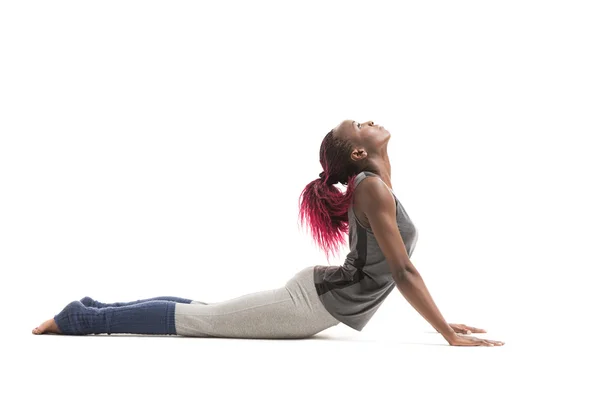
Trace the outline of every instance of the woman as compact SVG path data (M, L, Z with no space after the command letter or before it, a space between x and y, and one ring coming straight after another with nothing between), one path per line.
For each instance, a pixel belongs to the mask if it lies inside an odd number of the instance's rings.
M371 121L362 123L346 119L327 134L321 144L320 161L324 170L317 179L308 184L301 193L300 222L308 221L314 241L325 251L328 260L331 253L345 243L345 235L349 234L350 250L343 265L331 267L319 265L305 268L297 273L280 288L248 294L226 301L210 303L169 296L152 298L125 303L102 303L88 297L69 303L60 313L33 330L34 334L48 333L78 335L105 333L165 334L204 337L259 338L306 338L342 322L360 332L395 286L409 302L452 346L503 346L503 342L459 335L486 331L460 324L448 324L439 312L419 274L410 260L419 234L391 187L391 164L386 150L391 133ZM344 194L333 185L338 182L348 186Z

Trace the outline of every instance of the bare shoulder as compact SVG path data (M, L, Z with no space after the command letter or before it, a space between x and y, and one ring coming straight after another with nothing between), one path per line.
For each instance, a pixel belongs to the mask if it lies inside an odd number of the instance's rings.
M354 205L362 211L366 213L370 208L374 207L378 208L390 198L395 208L395 204L387 186L379 177L373 176L368 176L362 180L358 186L356 186L355 191L353 195L354 199Z

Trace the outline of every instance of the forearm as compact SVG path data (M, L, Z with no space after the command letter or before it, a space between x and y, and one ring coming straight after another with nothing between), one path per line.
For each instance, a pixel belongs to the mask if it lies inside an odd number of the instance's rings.
M443 335L447 341L456 335L454 331L444 319L432 298L419 272L412 265L403 269L401 273L395 274L394 279L399 290L406 299L424 319L428 321L437 331Z

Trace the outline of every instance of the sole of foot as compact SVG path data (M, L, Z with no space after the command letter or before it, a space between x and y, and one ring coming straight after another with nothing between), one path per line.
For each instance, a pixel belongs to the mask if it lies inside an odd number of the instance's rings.
M52 333L55 334L62 334L53 318L44 322L40 325L32 330L32 333L37 335L42 334Z

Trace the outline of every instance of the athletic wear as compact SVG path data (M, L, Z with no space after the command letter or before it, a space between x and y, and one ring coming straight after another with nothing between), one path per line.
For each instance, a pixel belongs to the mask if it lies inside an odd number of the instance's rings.
M165 300L173 302L186 303L190 303L194 300L179 297L171 296L164 296L156 297L133 301L127 302L123 302L103 303L86 296L79 300L83 304L87 307L101 308L112 307L118 307L132 305L146 302L150 301L161 300Z
M350 250L342 267L313 266L302 269L280 288L248 294L226 301L209 303L177 297L165 296L130 302L101 303L88 297L69 303L54 319L63 334L84 335L94 333L125 333L174 335L208 337L259 338L300 338L309 337L341 322L360 332L395 286L390 269L371 230L361 225L350 206L348 213ZM390 188L396 203L397 223L409 256L413 251L417 240L418 232L398 199ZM363 170L355 179L355 186L369 176L379 176Z
M376 240L372 230L361 225L355 215L352 205L348 209L349 241L350 250L342 266L331 266L317 265L314 269L314 276L315 286L320 300L331 315L341 322L360 332L378 309L389 294L396 286L387 261ZM418 237L418 231L394 192L388 187L396 203L397 224L409 256L413 253ZM382 179L376 174L368 171L363 171L356 176L354 184L356 188L365 178L372 176Z
M245 338L306 338L340 323L324 307L318 298L314 283L314 265L300 270L280 288L248 294L226 301L204 305L176 303L175 316L175 323L177 334L185 336L202 336Z
M54 321L63 335L83 335L105 333L109 334L116 333L147 334L172 335L176 334L174 313L176 302L164 300L151 300L122 306L111 306L99 308L85 306L81 301L71 301L61 312L54 316Z
M248 294L226 301L211 303L170 296L157 297L129 302L103 303L86 296L80 300L69 303L54 319L62 334L71 335L82 335L108 333L126 333L207 337L254 338L306 338L340 323L324 307L317 297L314 281L313 266L300 270L280 288Z

